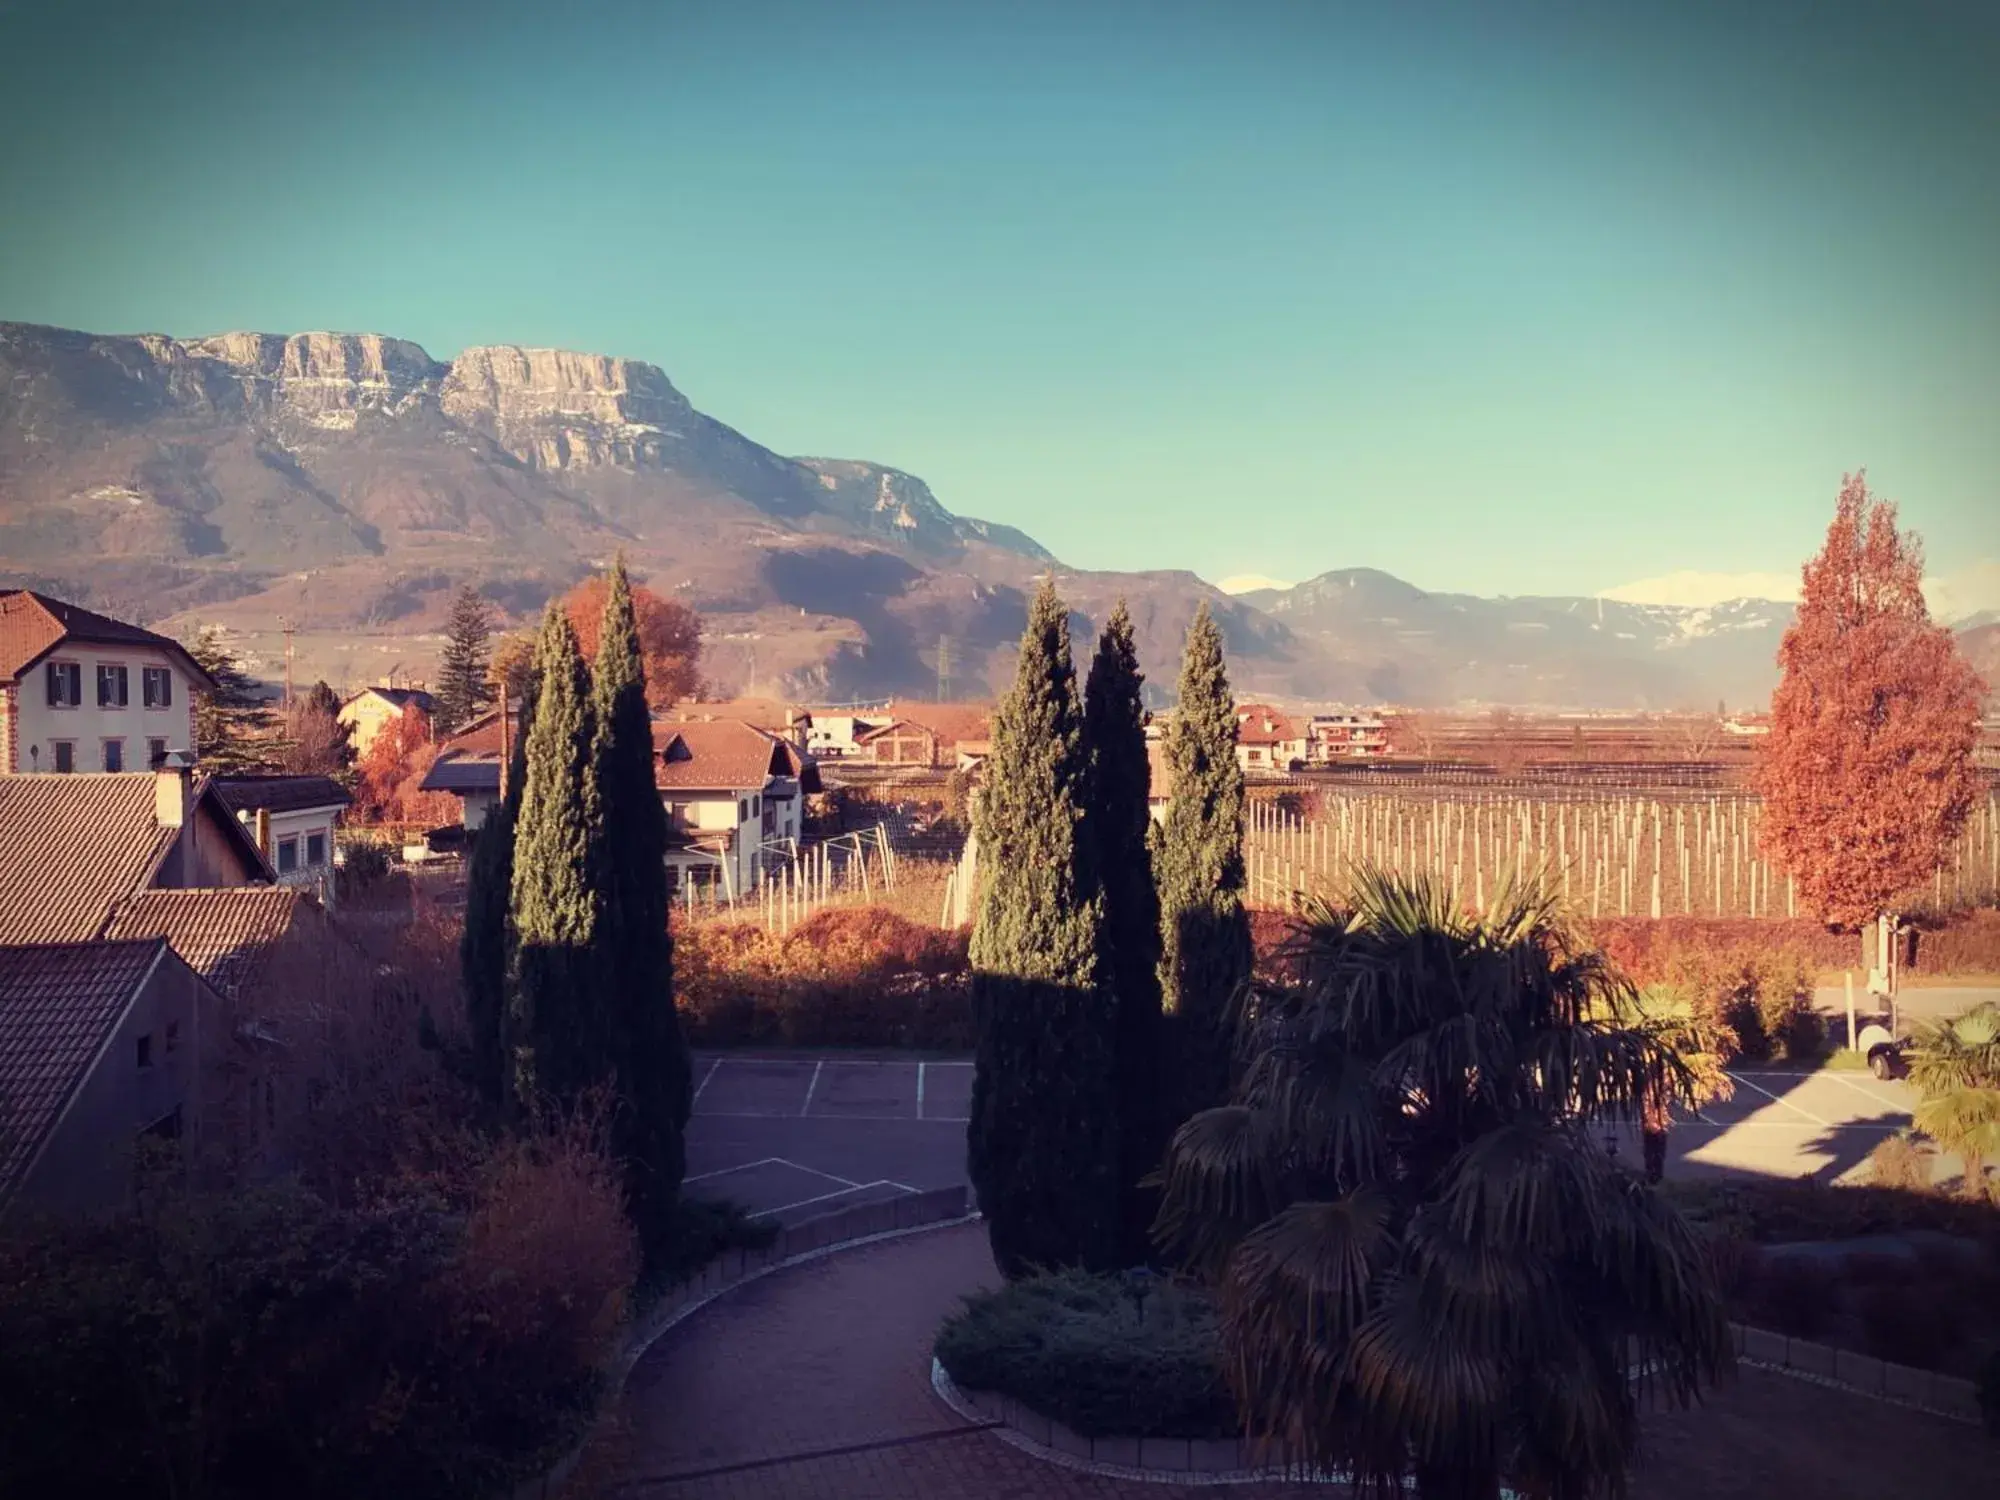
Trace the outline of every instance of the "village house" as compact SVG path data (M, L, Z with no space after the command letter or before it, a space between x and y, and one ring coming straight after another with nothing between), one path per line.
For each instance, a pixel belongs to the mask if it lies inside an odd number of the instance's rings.
M250 831L280 884L309 890L330 908L336 900L333 858L335 839L342 815L352 801L347 791L329 777L311 775L219 776L210 783L222 801Z
M1312 715L1307 724L1307 759L1309 763L1324 764L1351 758L1386 755L1389 748L1387 723L1380 716L1366 713Z
M821 791L816 763L789 742L736 720L654 722L655 778L670 821L669 871L677 884L718 885L725 896L740 899L754 893L768 866L791 857L803 832L803 797Z
M135 1144L144 1133L173 1138L199 1133L236 1116L254 1157L302 1107L302 1086L280 1099L276 1077L301 1032L274 1026L275 1017L343 1004L348 989L335 974L325 913L306 891L279 885L253 834L211 782L196 781L186 755L170 755L159 771L0 778L0 1210L15 1200L60 1209L100 1207L128 1191ZM272 981L272 956L291 954L284 984Z
M480 828L502 795L502 770L519 729L519 711L510 710L504 719L497 706L475 717L453 735L440 742L438 753L420 784L421 791L449 793L461 799L461 823L468 833Z
M399 723L405 714L413 709L430 719L435 715L435 703L431 694L421 688L378 685L364 688L344 701L336 713L337 720L350 728L350 741L358 757L365 757L378 735L388 726Z
M1292 719L1270 706L1256 703L1241 703L1235 708L1238 723L1237 752L1239 763L1246 772L1285 772L1303 764L1308 754L1306 736Z
M201 1030L215 1009L213 993L164 939L0 946L0 1215L18 1209L77 1213L115 1206L129 1195L140 1144L148 1136L170 1141L200 1134L205 1098L203 1057L209 1049Z
M935 732L908 719L899 718L861 733L856 739L856 757L874 765L931 768L938 764L939 740Z
M196 691L212 690L215 684L179 644L166 637L29 590L0 591L0 774L144 771L172 752L192 753L195 743L193 712Z
M807 753L816 759L844 759L857 757L861 738L889 723L889 716L881 712L866 714L840 713L822 713L811 714L806 747Z

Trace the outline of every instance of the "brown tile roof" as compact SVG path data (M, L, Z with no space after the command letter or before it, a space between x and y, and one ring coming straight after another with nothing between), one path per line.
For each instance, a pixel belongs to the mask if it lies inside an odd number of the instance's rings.
M500 710L495 706L470 720L455 733L439 741L440 753L460 752L497 758L503 751L503 736ZM513 709L509 716L518 723L518 709Z
M790 748L767 734L740 720L718 720L710 722L656 721L652 727L656 755L655 784L664 790L718 790L747 791L761 789L770 776L795 774L794 758L786 753Z
M13 680L64 641L114 645L143 645L169 653L198 685L211 688L215 685L176 640L32 591L0 591L0 680Z
M990 738L991 706L982 704L952 703L929 704L909 701L895 701L888 706L887 713L930 730L938 737L941 748L949 749L964 740L982 740Z
M147 773L0 776L0 943L80 942L98 937L112 905L142 887L175 837L175 830L159 826L155 806L155 777Z
M678 705L678 712L682 718L692 721L708 719L735 719L775 733L784 731L788 726L788 714L798 719L811 720L810 712L782 700L765 698L738 698L713 702L684 702Z
M156 808L156 775L148 772L0 776L0 944L83 942L100 936L113 904L145 888L176 839L177 830L160 826ZM204 784L195 789L192 816L205 816L239 847L250 867L271 874L251 835Z
M265 776L217 776L210 783L226 807L235 814L265 810L277 813L325 807L347 807L352 800L348 792L330 777L311 775L269 775Z
M0 1199L4 1199L34 1159L148 975L167 948L157 940L0 947Z
M224 998L239 999L261 976L277 951L297 932L302 940L326 940L329 928L315 899L301 891L280 886L250 886L226 888L187 888L144 891L119 904L104 934L113 939L166 939L181 958Z

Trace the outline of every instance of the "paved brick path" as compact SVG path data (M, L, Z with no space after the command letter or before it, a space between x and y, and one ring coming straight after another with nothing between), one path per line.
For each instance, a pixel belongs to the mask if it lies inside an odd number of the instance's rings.
M1334 1493L1326 1489L1274 1485L1174 1487L1085 1476L1042 1462L966 1424L935 1399L928 1386L929 1345L937 1325L964 1293L997 1283L982 1227L973 1224L852 1251L756 1282L716 1302L664 1337L639 1365L570 1492L576 1500L861 1500L1178 1500L1255 1500ZM1770 1374L1747 1370L1700 1412L1649 1416L1644 1458L1632 1481L1635 1500L1792 1500L1875 1500L1920 1493L1928 1500L1986 1500L2000 1466L2000 1447L1975 1429Z

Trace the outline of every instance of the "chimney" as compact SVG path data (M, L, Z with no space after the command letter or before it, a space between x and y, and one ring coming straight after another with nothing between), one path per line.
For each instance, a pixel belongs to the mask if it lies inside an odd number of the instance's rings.
M155 771L156 795L156 819L161 827L176 828L184 826L191 806L193 757L185 751L173 751L163 757Z

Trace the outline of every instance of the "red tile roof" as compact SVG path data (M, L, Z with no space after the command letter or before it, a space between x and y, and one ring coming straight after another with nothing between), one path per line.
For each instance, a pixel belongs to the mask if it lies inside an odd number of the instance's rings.
M981 704L951 703L928 704L910 701L896 701L889 704L887 712L892 716L908 720L937 734L941 749L949 749L966 740L982 740L990 738L991 706Z
M0 591L0 681L14 680L63 641L112 645L142 645L171 654L199 687L213 688L213 680L195 663L178 641L31 590Z
M5 1198L34 1159L146 979L168 947L157 940L0 947L0 1200Z
M166 939L177 954L219 994L230 999L242 998L262 978L275 956L291 942L318 945L338 941L314 898L300 890L279 886L146 890L119 904L104 934L113 939Z
M1240 703L1236 708L1238 723L1238 743L1252 745L1271 745L1301 737L1289 718L1271 706L1255 703Z

